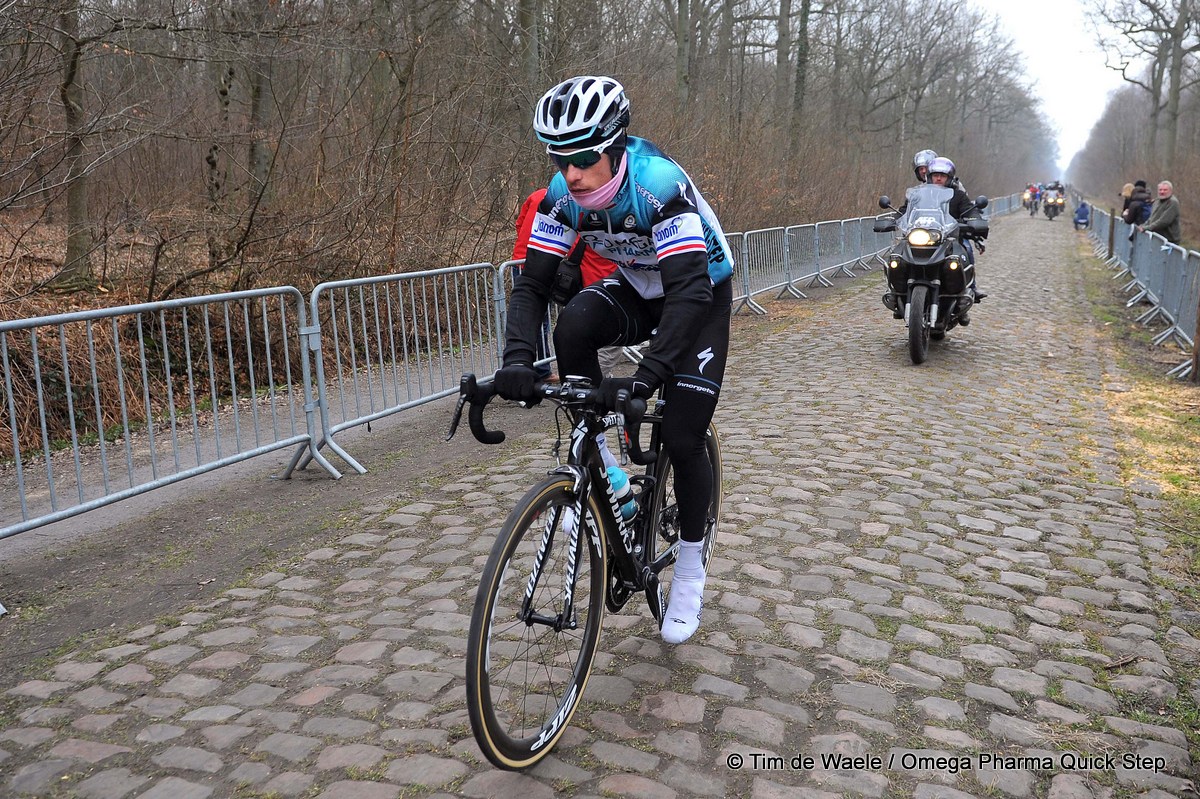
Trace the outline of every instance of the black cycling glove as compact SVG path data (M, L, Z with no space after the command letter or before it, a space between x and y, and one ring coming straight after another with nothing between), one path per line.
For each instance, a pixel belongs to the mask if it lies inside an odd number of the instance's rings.
M635 377L607 377L603 379L597 390L604 406L615 410L617 406L617 395L622 390L628 391L630 397L638 397L644 399L649 399L653 393L654 388L643 379Z
M538 376L532 366L525 364L514 364L502 367L495 375L494 382L497 393L504 399L534 404L540 398L535 395L534 386Z

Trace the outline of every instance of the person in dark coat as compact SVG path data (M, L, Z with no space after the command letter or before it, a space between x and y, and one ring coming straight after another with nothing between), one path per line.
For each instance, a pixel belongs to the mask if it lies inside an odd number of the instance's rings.
M1138 180L1134 182L1134 187L1127 206L1123 214L1124 221L1131 225L1141 224L1149 218L1149 212L1153 199L1144 180Z

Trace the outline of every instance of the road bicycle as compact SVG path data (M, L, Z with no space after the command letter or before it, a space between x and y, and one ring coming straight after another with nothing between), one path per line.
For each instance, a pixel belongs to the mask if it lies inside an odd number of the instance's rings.
M558 439L552 450L559 465L527 491L504 521L483 571L468 632L466 671L468 713L474 736L486 759L503 770L526 770L544 758L561 738L581 700L595 659L605 611L619 612L635 593L643 593L657 626L665 611L664 576L678 557L679 521L671 460L662 448L660 433L664 402L659 398L648 414L646 401L620 393L617 410L600 407L597 393L586 378L568 377L560 384L538 382L534 391L539 398L554 403ZM454 435L466 404L471 432L483 444L499 444L505 433L485 428L483 414L495 388L465 374L447 440ZM626 520L603 463L598 434L617 441L623 466L627 458L645 470L629 478L639 505L636 514ZM710 425L705 442L713 476L713 495L708 512L703 560L706 568L715 546L721 499L721 457L717 429ZM645 451L640 443L643 427L650 433Z

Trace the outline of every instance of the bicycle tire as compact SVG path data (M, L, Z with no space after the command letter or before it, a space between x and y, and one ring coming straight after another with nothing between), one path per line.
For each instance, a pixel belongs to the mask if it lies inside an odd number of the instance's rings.
M577 555L579 574L574 590L576 628L558 631L546 624L525 622L518 614L529 587L533 563L550 525L548 554L532 588L533 609L549 617L560 612L568 558L562 510L575 504L573 477L554 474L528 491L509 515L497 537L482 574L468 634L466 672L468 713L474 737L485 757L495 766L509 770L528 769L550 752L568 726L587 685L603 621L607 556L601 510L594 494L588 497Z
M655 510L655 518L651 519L651 545L656 549L651 554L650 561L660 557L658 546L665 543L664 552L679 540L679 527L677 507L674 496L673 468L665 449L660 451L654 490L653 506ZM708 532L702 557L706 570L715 549L722 497L722 467L719 436L715 425L710 423L706 436L706 449L713 472L713 490L708 513Z

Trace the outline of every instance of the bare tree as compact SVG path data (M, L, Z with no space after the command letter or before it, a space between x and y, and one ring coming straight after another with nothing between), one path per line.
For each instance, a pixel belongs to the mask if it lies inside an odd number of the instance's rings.
M1098 38L1110 55L1110 66L1120 71L1126 81L1147 91L1151 98L1151 135L1148 143L1150 160L1161 162L1171 172L1176 164L1180 109L1184 91L1191 82L1186 77L1185 64L1200 48L1200 6L1192 0L1096 0ZM1166 136L1161 153L1157 144L1157 134L1160 129ZM1146 57L1151 64L1147 73L1140 65Z

